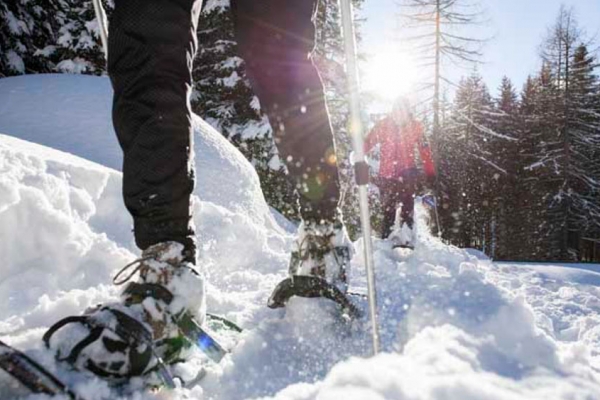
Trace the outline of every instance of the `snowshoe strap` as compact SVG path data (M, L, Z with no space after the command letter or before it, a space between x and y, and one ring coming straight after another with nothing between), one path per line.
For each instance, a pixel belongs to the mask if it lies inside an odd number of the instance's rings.
M84 325L91 331L88 335L74 346L68 356L57 360L74 364L81 353L85 348L99 339L106 328L117 335L130 349L129 355L130 373L124 377L138 376L144 374L152 359L153 354L156 358L161 370L162 360L154 354L152 334L142 323L122 312L108 307L102 309L112 313L117 320L114 329L103 325L90 316L72 316L60 320L48 329L43 338L46 347L50 349L50 341L52 336L63 327L71 323L79 323ZM89 359L85 368L98 375L104 377L124 378L123 375L113 373L96 364ZM140 353L136 349L142 344L146 345L146 350ZM105 346L109 345L113 342L104 337L103 341ZM164 371L159 371L162 375Z
M82 340L73 347L70 353L67 357L62 359L58 359L58 361L65 361L72 365L76 362L78 357L83 350L88 346L99 339L104 329L101 327L95 326L97 327L93 327L87 337Z
M60 320L53 325L47 330L43 336L43 341L46 347L46 348L50 348L50 340L53 335L59 330L66 325L72 323L80 323L86 326L91 329L91 327L88 323L88 316L70 316L72 317L67 317Z
M291 297L296 296L308 298L316 298L320 297L329 299L337 303L341 306L343 312L353 319L362 316L361 312L336 286L329 283L324 279L320 277L314 276L297 275L286 279L278 284L268 301L268 308L280 308L285 306Z

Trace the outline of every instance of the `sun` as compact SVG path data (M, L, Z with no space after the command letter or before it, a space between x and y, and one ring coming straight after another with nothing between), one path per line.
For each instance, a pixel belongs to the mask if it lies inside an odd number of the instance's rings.
M363 80L362 85L364 90L371 92L385 100L391 101L395 99L399 96L408 94L413 91L418 78L418 71L411 57L407 54L396 50L392 48L383 48L370 57L367 61L364 67Z

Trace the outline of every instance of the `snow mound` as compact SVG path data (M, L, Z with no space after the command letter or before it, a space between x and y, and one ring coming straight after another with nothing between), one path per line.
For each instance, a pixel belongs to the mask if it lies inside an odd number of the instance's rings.
M122 154L111 122L112 90L108 77L59 74L39 74L0 79L0 131L15 137L69 153L119 171L122 165ZM277 230L277 224L264 200L257 175L252 167L239 151L199 117L193 116L194 148L196 156L197 183L195 193L200 200L213 203L234 213L242 212L252 221L269 229Z
M120 187L115 183L121 179L116 172L71 155L0 134L0 240L0 295L4 300L0 305L0 334L26 326L30 328L51 323L54 317L51 310L72 313L104 298L96 292L80 293L75 289L86 289L109 283L111 274L115 268L132 258L132 254L108 238L101 227L122 225L127 218L122 209L115 207L114 197L119 195ZM68 291L73 291L68 298L62 295Z
M0 79L0 131L19 138L73 154L117 170L122 168L122 154L112 126L111 118L112 96L112 89L108 78L82 75L60 74L40 74L38 75L26 75Z

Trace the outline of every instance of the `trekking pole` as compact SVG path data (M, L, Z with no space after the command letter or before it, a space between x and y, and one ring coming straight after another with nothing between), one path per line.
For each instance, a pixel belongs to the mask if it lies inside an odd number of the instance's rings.
M98 22L100 34L102 45L106 61L108 58L108 36L106 24L106 16L100 0L92 0L95 12L96 18Z
M359 87L356 49L351 0L340 0L340 4L342 23L342 29L345 45L346 63L348 82L350 113L350 124L349 129L351 134L356 160L354 165L356 182L358 186L361 222L364 244L364 255L367 273L368 296L371 322L373 349L374 354L379 353L379 335L377 319L377 310L375 280L369 206L367 187L369 180L369 167L366 161L363 146L363 130L360 113Z
M433 196L434 200L434 210L436 221L437 231L437 235L440 239L442 237L442 233L439 216L438 210L438 206L437 197L436 193L434 192Z

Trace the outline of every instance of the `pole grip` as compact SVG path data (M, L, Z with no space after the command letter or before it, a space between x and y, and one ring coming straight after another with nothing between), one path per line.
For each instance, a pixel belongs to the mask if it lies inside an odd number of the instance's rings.
M354 166L355 178L356 184L360 186L369 184L370 178L370 171L368 163L364 161L355 162Z

